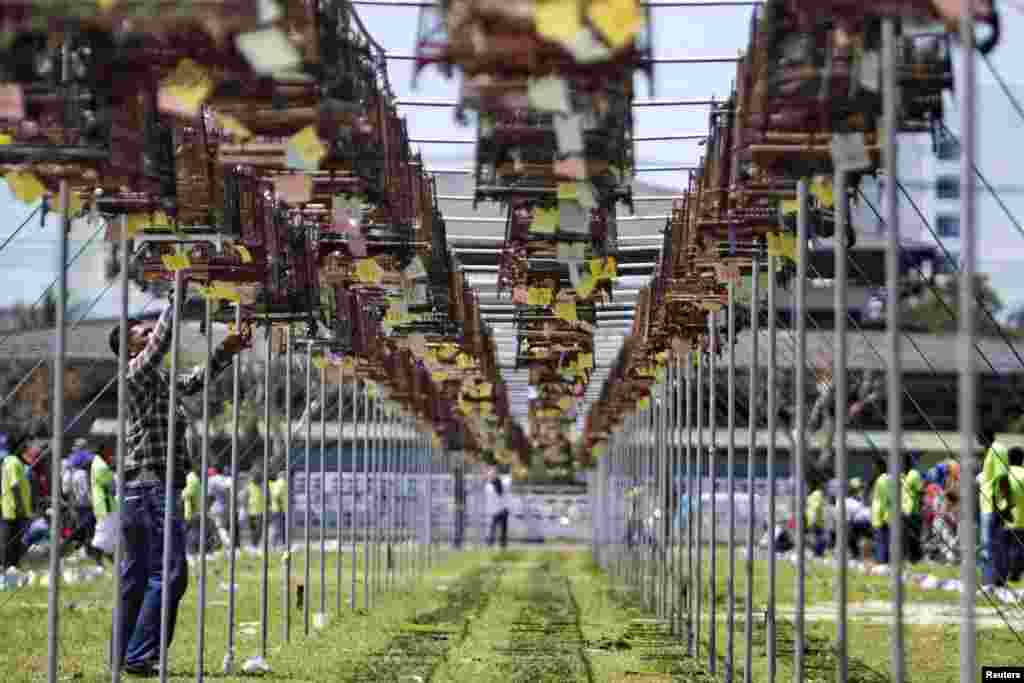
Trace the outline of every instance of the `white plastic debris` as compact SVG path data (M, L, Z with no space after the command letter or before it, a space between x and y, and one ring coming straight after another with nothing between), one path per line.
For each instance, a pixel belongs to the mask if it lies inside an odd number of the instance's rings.
M325 613L319 612L314 613L312 622L314 630L321 630L326 627L329 621L329 615Z
M271 672L271 668L263 658L259 656L255 656L246 660L242 667L242 672L251 675L260 675Z
M225 675L229 675L233 672L234 664L232 655L230 653L226 653L223 659L222 666L222 670Z
M876 576L889 576L891 573L891 568L887 565L875 565L871 571L871 575Z
M927 575L920 583L920 587L924 590L935 590L939 588L941 584L939 578L933 575Z

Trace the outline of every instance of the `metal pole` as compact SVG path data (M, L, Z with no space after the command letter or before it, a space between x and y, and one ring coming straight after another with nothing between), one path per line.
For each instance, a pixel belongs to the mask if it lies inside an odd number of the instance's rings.
M239 464L239 434L241 391L240 387L241 355L236 355L233 360L232 371L232 420L231 443L231 483L229 505L229 537L228 618L227 650L224 661L224 672L229 673L233 668L235 648L236 569L238 529L238 499L237 494L239 482L238 472ZM235 330L241 330L241 305L235 307Z
M709 434L708 469L710 477L710 550L709 593L709 631L708 666L710 674L715 674L717 670L717 516L717 410L716 395L717 373L717 346L716 313L708 313L709 351L709 386L708 390Z
M284 567L282 587L282 604L284 637L285 643L290 642L290 619L291 603L290 599L291 569L292 492L291 479L292 412L292 375L293 363L291 333L291 326L286 326L285 332L286 367L285 373L285 389L284 470L286 495L284 529Z
M796 432L795 475L795 499L794 503L797 562L796 583L796 608L794 622L794 681L801 683L805 678L804 662L805 640L805 592L806 570L805 545L805 473L804 469L806 448L805 420L806 298L806 277L808 218L808 189L806 180L798 180L798 213L796 295L794 323L796 327L795 386L795 428Z
M127 216L123 214L120 219L120 294L118 362L118 414L116 481L117 511L123 510L125 478L124 463L127 456L126 431L127 411L128 331L128 314L130 297L129 278L129 258ZM119 683L121 678L121 653L123 649L121 622L123 618L123 608L121 596L122 583L120 569L124 554L122 534L118 533L116 537L113 569L114 583L112 630L112 647L110 661L112 676L112 683Z
M682 441L683 433L681 427L683 405L683 393L681 383L681 359L678 353L674 354L673 372L674 402L675 406L672 424L673 442L675 446L675 453L673 469L673 478L679 477L679 493L677 505L679 512L680 520L686 519L687 528L689 526L689 490L684 488L685 484L682 471L685 458L683 453L684 445ZM676 633L681 635L683 627L683 610L686 610L686 599L688 594L685 581L689 581L689 576L683 577L683 566L682 557L677 557L675 561L676 565L676 580L678 584L678 589L676 599ZM681 528L677 533L676 553L681 554L684 541ZM684 490L686 495L686 510L681 510L684 503ZM686 543L687 549L690 543Z
M753 653L753 606L754 558L754 484L755 480L754 473L757 454L757 438L760 364L759 359L759 338L760 290L759 285L760 267L759 258L755 255L752 261L751 308L750 316L751 324L751 352L749 388L747 496L746 570L745 597L745 640L744 683L752 683Z
M695 632L695 603L696 595L694 558L695 518L696 507L693 447L693 435L692 420L694 409L692 387L692 367L693 351L687 350L685 358L685 421L686 443L685 449L687 488L687 573L686 586L688 655L693 658L697 656Z
M170 576L171 568L173 522L175 506L175 474L178 388L177 381L179 367L181 314L184 295L183 273L179 270L175 272L174 283L171 361L169 388L168 440L165 467L165 510L163 524L162 577ZM161 632L160 639L159 672L161 683L166 683L168 672L168 651L170 631L170 610L171 592L168 585L161 592ZM55 442L54 454L56 458L62 451L57 451ZM54 488L59 485L60 479L54 479ZM58 311L64 308L58 304ZM51 584L56 582L56 576Z
M379 550L380 480L379 473L383 442L382 403L380 391L374 396L374 438L371 443L372 453L371 467L372 481L372 491L369 495L368 503L372 501L372 514L370 520L370 539L372 553L370 557L370 588L371 602L375 602L377 596L379 572Z
M369 519L370 512L369 505L370 440L370 407L368 386L364 383L363 401L365 425L364 434L364 497L363 502L364 512L363 535L364 543L363 566L363 587L364 609L369 610L370 606L369 583L369 558L370 548Z
M776 337L777 329L776 275L776 255L768 255L768 344L767 399L766 403L768 426L767 476L769 486L768 511L769 549L768 566L767 633L768 683L775 683L777 663L776 594L776 549L775 545L776 507L776 405L777 377Z
M902 368L900 352L899 216L896 196L898 177L896 127L898 123L899 93L896 78L896 34L895 19L885 18L882 25L883 53L883 115L885 131L886 200L887 224L889 232L886 254L887 288L887 312L888 382L887 407L890 438L889 471L891 489L890 498L895 509L890 515L892 585L893 597L893 618L890 673L894 683L903 683L905 675L903 632L903 533L901 497L902 445ZM965 45L966 62L972 62L973 51ZM963 317L967 315L967 309L961 309Z
M726 659L725 666L725 682L732 683L734 672L735 634L735 573L736 557L735 548L736 544L735 463L735 399L735 282L729 281L727 285L728 303L727 315L728 345L727 391L728 395L727 417L728 429L727 468L727 493L729 501L728 522L728 580L727 593L728 599Z
M67 180L60 180L60 214L57 244L57 283L55 301L55 335L53 357L52 395L51 500L51 528L54 540L62 528L60 492L62 460L64 456L65 403L64 384L66 339L67 260L67 242L70 229L69 209L71 188ZM60 543L52 542L50 549L48 599L48 683L56 683L59 671L59 597L61 577ZM67 81L70 75L70 44L66 39L62 48L62 81Z
M435 454L434 440L431 438L428 445L428 458L425 464L424 468L426 475L427 509L426 517L428 526L427 545L427 558L426 567L428 570L433 568L434 537L433 514L433 469Z
M662 384L661 399L658 409L658 436L660 467L659 497L662 501L661 538L660 558L661 576L660 614L662 619L668 619L669 603L668 599L669 575L669 547L671 527L671 480L669 474L669 455L667 449L666 431L669 394L669 366L666 361L665 378Z
M343 565L342 535L343 527L343 465L342 467L344 436L344 394L345 382L344 363L339 364L338 416L337 461L337 497L336 506L337 528L336 567L336 611L340 616L342 605L342 587Z
M204 679L206 595L207 571L206 561L207 547L207 523L208 475L210 438L209 421L210 417L209 400L211 377L211 365L213 351L212 308L212 301L207 299L205 305L206 355L204 375L202 417L203 427L201 451L200 482L201 480L199 547L199 586L197 626L197 645L196 682L200 683Z
M357 549L356 524L358 512L357 487L358 482L357 473L357 429L359 425L359 383L358 376L353 372L352 389L352 400L353 426L351 446L351 473L352 503L350 520L351 550L351 577L350 608L354 611L357 605Z
M310 632L310 606L311 598L310 594L311 564L310 531L311 513L310 488L311 471L310 466L311 444L312 434L311 429L312 421L312 383L313 349L311 344L307 344L306 375L305 435L304 490L304 572L303 585L304 635L308 636Z
M270 492L269 487L270 463L272 448L272 401L271 396L272 386L271 382L272 372L272 327L268 326L264 363L264 435L262 490L262 526L261 533L262 547L261 570L261 624L260 657L265 660L267 656L267 647L269 627L269 542Z
M976 428L976 376L973 351L977 335L975 314L976 310L974 286L977 265L976 200L973 178L976 150L976 66L974 56L974 8L971 0L962 0L960 38L962 48L961 105L961 217L962 231L961 274L959 283L960 323L958 346L959 352L959 418L962 472L960 481L961 510L959 534L961 545L961 576L960 683L973 683L977 675L976 649L977 645L975 616L977 583L976 568L976 529L974 513L977 502L975 475L977 466L974 450Z
M703 594L703 563L704 559L703 548L703 483L704 461L703 398L704 381L703 364L703 353L698 346L697 355L696 419L697 425L696 464L697 492L697 506L696 515L697 519L696 534L696 578L695 585L696 611L695 618L696 622L695 657L700 657L700 646Z
M834 433L835 453L835 474L838 484L836 522L837 537L836 542L837 573L836 585L837 629L836 638L837 680L842 683L848 680L847 603L848 578L847 573L848 554L846 502L849 472L847 451L846 420L848 400L847 373L847 249L846 234L849 221L849 209L846 171L836 169L833 182L836 207L834 285L834 316L835 338L834 359L835 419Z
M320 615L326 615L326 492L326 414L327 402L326 379L326 365L320 369L320 509L319 544L320 584L319 594L320 600Z

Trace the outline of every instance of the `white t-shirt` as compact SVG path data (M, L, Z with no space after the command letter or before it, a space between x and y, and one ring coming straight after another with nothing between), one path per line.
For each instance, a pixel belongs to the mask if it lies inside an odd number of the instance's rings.
M846 512L848 523L859 522L870 522L870 508L855 497L848 497L846 500Z
M488 515L492 516L500 513L508 508L508 487L505 481L502 479L503 495L498 496L493 480L488 480L485 485L485 508Z

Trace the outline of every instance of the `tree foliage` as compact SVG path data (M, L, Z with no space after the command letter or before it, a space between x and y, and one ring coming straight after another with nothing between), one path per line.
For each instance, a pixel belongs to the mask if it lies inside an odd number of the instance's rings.
M949 333L958 331L960 323L959 277L952 277L938 284L935 288L926 289L918 302L905 311L905 322L909 325L922 328L932 333ZM997 291L992 288L986 275L977 275L974 286L976 302L975 308L976 324L979 334L988 336L997 334L999 330L997 319L1004 308L1004 304Z

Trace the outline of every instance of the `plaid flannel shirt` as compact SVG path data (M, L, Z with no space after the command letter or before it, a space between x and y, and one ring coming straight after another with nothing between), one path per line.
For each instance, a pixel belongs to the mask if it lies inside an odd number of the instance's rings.
M126 381L128 392L128 412L126 426L127 455L124 465L126 481L163 481L166 475L166 463L169 435L170 375L163 367L163 360L170 348L172 341L173 305L164 310L144 350L129 361ZM188 416L180 402L176 407L174 478L176 488L183 488L187 472L191 464L186 442ZM198 366L177 380L179 396L194 395L203 389L205 368ZM211 378L215 377L231 363L233 355L218 347L211 360Z

